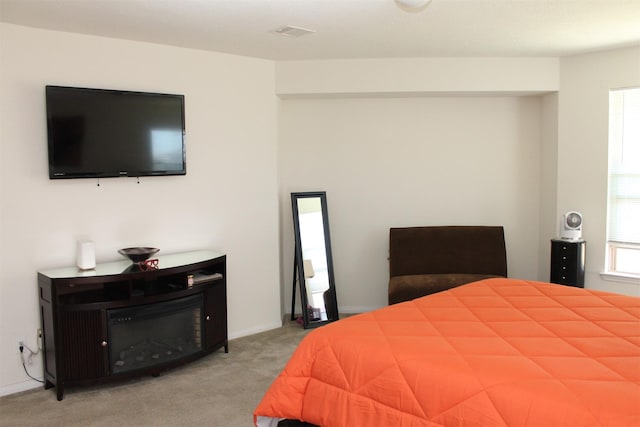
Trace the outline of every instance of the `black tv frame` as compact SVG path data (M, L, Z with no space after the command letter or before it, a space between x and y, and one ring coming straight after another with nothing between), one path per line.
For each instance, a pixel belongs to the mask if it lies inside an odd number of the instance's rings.
M159 176L186 175L185 112L185 99L184 95L154 92L146 92L126 90L106 89L52 85L46 85L45 90L47 129L47 139L49 170L49 179L99 178L126 177ZM182 169L172 170L92 170L88 169L75 172L60 171L58 165L54 164L55 157L54 156L55 151L52 118L50 109L51 95L52 91L62 91L111 95L119 95L129 97L155 97L163 99L170 98L176 99L180 102L182 151Z

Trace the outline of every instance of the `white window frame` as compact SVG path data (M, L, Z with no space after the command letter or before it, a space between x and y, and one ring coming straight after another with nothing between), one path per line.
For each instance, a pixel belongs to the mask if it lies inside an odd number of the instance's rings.
M621 194L615 190L615 182L624 179L640 180L640 102L634 103L632 107L626 107L622 100L626 93L634 93L635 99L639 99L640 88L614 89L610 93L609 136L609 166L608 171L609 186L607 220L607 245L605 270L603 277L614 280L619 280L640 284L640 240L634 232L629 233L630 230L621 229L613 216L617 206L625 200L635 206L640 206L640 187L637 192L635 185L626 188L632 188L631 193ZM619 258L631 256L632 262L620 262ZM633 126L634 130L630 131L629 121L630 117L634 121ZM623 155L632 156L630 161ZM636 230L635 222L631 229ZM625 151L632 144L632 149Z

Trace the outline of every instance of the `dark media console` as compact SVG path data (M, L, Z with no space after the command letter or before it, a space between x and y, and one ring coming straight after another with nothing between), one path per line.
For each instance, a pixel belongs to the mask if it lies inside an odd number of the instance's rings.
M228 353L226 293L226 255L208 251L195 251L181 254L158 256L158 269L132 269L129 261L98 264L94 270L80 271L74 267L42 271L38 273L43 336L45 389L56 387L58 401L62 399L66 387L94 384L146 375L158 375L162 371L191 361L224 347Z

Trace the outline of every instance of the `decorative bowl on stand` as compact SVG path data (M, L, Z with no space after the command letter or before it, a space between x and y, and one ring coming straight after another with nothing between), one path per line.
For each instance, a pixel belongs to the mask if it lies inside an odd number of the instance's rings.
M142 263L161 250L157 248L147 247L131 247L129 248L118 249L118 253L130 259L134 263L138 264Z

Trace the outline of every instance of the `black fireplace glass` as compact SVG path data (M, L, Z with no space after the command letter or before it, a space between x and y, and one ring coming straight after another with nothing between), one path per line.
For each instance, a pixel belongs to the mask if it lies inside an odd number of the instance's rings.
M202 294L191 296L165 302L108 310L108 327L111 373L116 374L136 370L148 368L184 358L203 350L203 299Z

